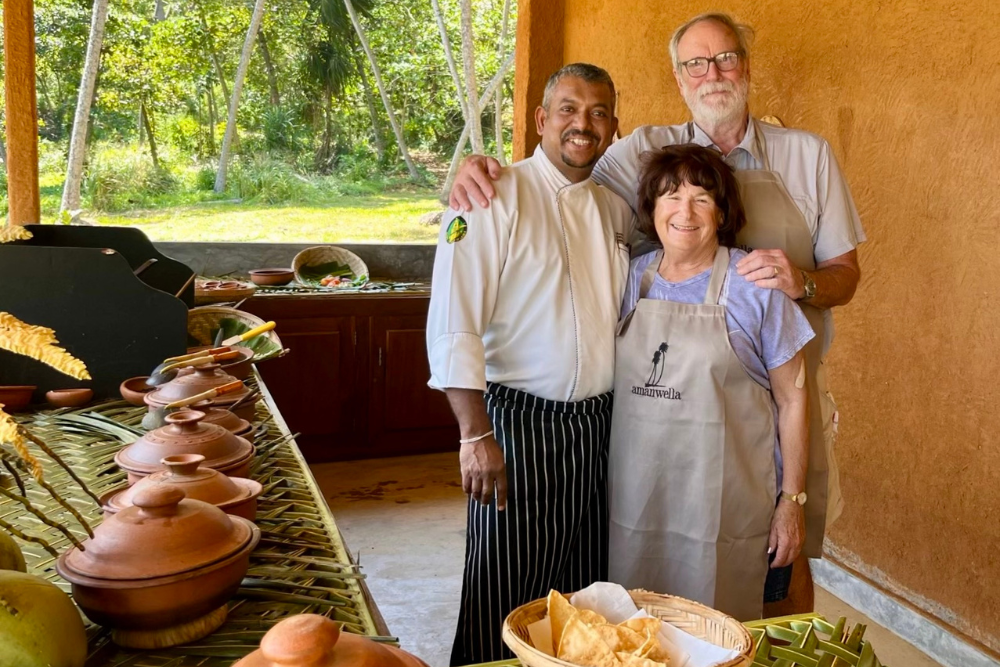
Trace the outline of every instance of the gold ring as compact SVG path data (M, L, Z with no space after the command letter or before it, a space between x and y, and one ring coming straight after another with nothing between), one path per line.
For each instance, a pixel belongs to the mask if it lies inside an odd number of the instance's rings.
M774 272L774 277L778 277L777 276L779 273L779 268L778 266L774 266L773 268Z

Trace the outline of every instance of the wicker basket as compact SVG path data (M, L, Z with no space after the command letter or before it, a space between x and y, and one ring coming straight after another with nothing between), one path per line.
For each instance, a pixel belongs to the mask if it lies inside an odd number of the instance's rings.
M634 589L630 594L637 606L654 616L696 637L726 648L738 651L739 655L729 662L721 663L716 667L749 667L753 662L755 647L749 631L734 618L695 602L677 597ZM577 667L572 663L549 656L531 645L527 628L531 624L545 617L547 612L547 600L542 598L516 608L503 623L502 636L504 641L526 667Z
M252 328L266 324L264 320L252 314L229 307L217 306L206 306L191 309L188 314L188 335L197 340L199 345L213 345L213 333L219 328L219 322L223 319L233 319L243 323ZM273 330L263 334L275 343L279 348L283 347L277 334Z
M347 265L356 277L363 276L371 277L367 266L363 260L355 254L345 249L335 246L316 246L300 251L293 260L292 267L296 280L302 285L308 284L301 275L300 271L303 267L329 263L335 261Z

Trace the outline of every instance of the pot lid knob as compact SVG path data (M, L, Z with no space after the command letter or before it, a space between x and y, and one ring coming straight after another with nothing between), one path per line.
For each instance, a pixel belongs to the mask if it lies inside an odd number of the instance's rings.
M162 458L160 462L170 470L170 477L189 477L197 475L198 466L205 461L205 456L198 454L181 454Z
M177 513L179 503L187 496L183 490L170 484L152 484L133 495L132 503L141 509L143 514L150 516L169 516Z
M221 365L217 363L211 363L195 367L195 370L198 375L205 377L211 377L216 375L216 371L220 369Z
M183 410L183 409L168 415L164 418L168 425L170 432L179 434L196 432L200 421L205 417L205 413L195 410Z
M333 649L340 635L340 628L335 622L326 617L314 614L300 614L281 621L268 631L260 643L260 650L264 657L275 666L287 665L297 667L324 667L331 664Z

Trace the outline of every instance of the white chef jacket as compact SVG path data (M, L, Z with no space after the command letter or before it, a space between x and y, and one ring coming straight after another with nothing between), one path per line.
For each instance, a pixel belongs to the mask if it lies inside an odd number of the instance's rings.
M427 329L427 343L432 387L485 390L488 380L550 400L577 401L612 390L615 349L615 327L629 267L629 244L636 220L626 201L589 179L573 185L548 159L540 145L532 156L509 167L495 184L497 194L487 209L476 206L470 214L448 210L443 218L435 261ZM459 215L467 222L467 233L463 239L448 243L448 226Z
M812 234L815 261L819 263L847 253L867 239L846 182L828 142L818 135L802 130L778 127L759 121L749 123L743 141L723 159L734 169L763 169L763 156L757 154L756 130L760 129L771 170L779 174L794 203L802 213ZM641 168L640 157L643 152L689 142L720 150L696 123L667 126L642 126L611 146L594 168L591 179L610 188L628 201L634 209L637 204L637 190ZM827 332L823 350L824 356L833 340L832 313L829 309L824 312Z

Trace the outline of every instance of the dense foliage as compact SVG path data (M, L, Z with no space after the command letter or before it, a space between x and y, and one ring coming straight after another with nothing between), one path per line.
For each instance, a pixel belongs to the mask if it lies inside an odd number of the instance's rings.
M85 205L93 209L122 210L164 193L209 191L225 127L228 100L254 3L225 0L111 0L91 121L84 186ZM304 184L327 174L343 175L342 182L358 182L406 176L369 64L340 0L268 0L239 108L237 155L228 197L275 189L259 184L260 178L276 178L290 194L302 189ZM464 125L430 0L354 0L411 150L423 156L422 164L447 164ZM64 163L86 49L92 5L86 0L35 0L39 126L43 157L42 170L51 169L53 188ZM474 0L477 74L481 90L492 79L501 61L498 52L503 0ZM458 0L441 0L453 47L461 71ZM488 148L494 150L492 104L482 118ZM505 79L505 114L510 115L513 71ZM516 10L512 6L506 51L512 50ZM436 177L425 170L423 175L432 185Z

